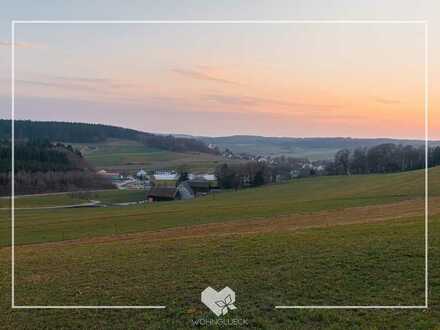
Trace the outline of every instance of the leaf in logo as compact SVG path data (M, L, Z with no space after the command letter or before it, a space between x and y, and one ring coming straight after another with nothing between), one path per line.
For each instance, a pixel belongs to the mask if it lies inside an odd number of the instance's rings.
M201 294L201 299L204 304L214 313L218 316L227 314L229 310L234 310L238 308L234 305L235 301L235 292L227 286L218 292L211 287L207 287Z

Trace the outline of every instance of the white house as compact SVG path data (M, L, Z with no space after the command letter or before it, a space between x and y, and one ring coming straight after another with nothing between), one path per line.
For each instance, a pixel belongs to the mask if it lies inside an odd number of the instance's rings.
M156 173L151 176L151 180L153 181L156 186L173 186L175 187L179 178L179 174L173 171L157 171Z
M157 181L168 181L166 180L173 181L177 181L179 177L179 174L170 172L168 173L166 173L154 174L154 179Z
M216 181L217 179L215 175L213 174L206 174L202 175L203 178L208 181Z
M136 175L138 177L136 178L142 179L146 178L147 173L142 169L138 171Z

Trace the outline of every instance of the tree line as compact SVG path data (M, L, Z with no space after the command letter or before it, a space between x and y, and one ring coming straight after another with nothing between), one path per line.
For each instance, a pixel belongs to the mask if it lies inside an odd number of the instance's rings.
M355 149L342 149L337 152L332 161L323 161L311 162L307 160L281 156L265 161L250 161L233 164L222 164L217 167L215 173L220 187L226 189L237 189L245 187L253 187L295 178L319 175L344 175L378 173L388 173L421 169L425 167L425 146L417 146L386 143L370 147L359 147ZM428 166L440 166L440 146L428 148Z
M15 188L15 194L27 194L69 191L114 188L110 180L96 174L92 168L83 158L80 152L74 149L72 146L59 143L52 143L46 140L39 140L37 139L24 142L16 142L14 146ZM6 140L0 140L0 195L9 195L11 192L12 146L10 141Z
M250 161L232 164L225 163L217 166L215 173L220 187L226 189L237 189L245 187L254 187L286 180L296 177L315 175L313 168L306 166L310 164L308 160L289 157L282 156L272 158L268 161Z
M347 149L341 149L335 154L334 159L326 165L326 172L330 175L336 175L341 174L345 175L356 174L381 173L388 173L421 169L425 167L425 146L420 146L406 145L387 143L374 146L369 148L365 147L360 147L353 150ZM428 167L440 165L440 146L428 148Z
M241 188L247 186L259 186L270 182L270 172L268 167L265 163L251 162L247 162L242 164L226 164L219 165L216 169L215 174L217 178L219 187L226 189L236 189Z
M110 180L101 176L97 175L93 172L88 170L73 170L64 172L63 171L33 172L35 173L19 171L15 173L15 183L14 187L16 195L27 194L32 194L52 192L61 192L87 190L110 189L114 188ZM7 173L0 173L0 195L6 196L11 194L11 172Z
M17 142L14 146L15 171L36 172L80 170L86 167L86 163L81 154L78 150L74 150L72 146L59 143L54 144L46 140L40 140L36 139L25 142ZM0 172L11 172L12 149L11 142L7 140L0 140Z
M16 140L24 140L37 139L55 142L84 143L91 143L102 142L110 138L131 140L138 141L149 147L174 151L183 152L189 151L215 154L219 151L209 148L204 142L191 138L180 138L169 135L158 135L125 128L107 125L86 123L56 122L46 121L15 120L14 123ZM0 120L0 139L11 140L11 120Z

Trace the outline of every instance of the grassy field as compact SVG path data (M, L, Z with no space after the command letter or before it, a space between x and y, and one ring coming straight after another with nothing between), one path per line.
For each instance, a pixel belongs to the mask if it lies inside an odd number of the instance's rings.
M390 143L408 145L420 146L424 144L423 140L374 139L322 138L307 138L303 139L283 137L271 137L257 136L235 135L236 136L214 137L200 137L201 140L208 144L211 143L216 145L223 149L227 148L235 153L248 153L258 155L265 155L278 156L282 155L297 158L307 158L310 160L324 160L333 159L337 151L346 148L352 150L358 147L368 147L385 143ZM440 141L429 141L432 147L440 145Z
M46 210L32 210L16 211L16 242L21 243L30 243L110 235L189 226L212 223L263 219L315 212L400 202L407 200L422 199L424 192L424 180L422 170L400 174L348 177L341 176L301 179L285 184L211 195L196 200L158 203L120 208L68 209ZM430 193L432 197L440 196L440 185L431 185ZM0 227L0 233L8 233L10 224L4 221ZM440 172L437 169L431 173L432 181L440 180ZM0 239L0 245L6 245L8 240ZM121 194L116 191L112 194Z
M236 291L238 309L229 313L224 319L244 318L250 328L298 328L302 329L333 328L394 328L431 329L440 324L440 240L436 234L440 229L440 167L430 170L430 310L275 310L275 305L370 305L424 305L424 183L423 171L384 175L315 178L296 180L286 184L213 195L191 201L148 204L140 206L81 209L16 211L16 304L31 305L107 304L136 305L167 305L165 310L102 311L9 310L10 248L0 248L0 271L3 306L0 322L12 328L149 328L164 329L193 327L193 321L201 318L217 319L200 301L200 292L209 285L219 290L227 285ZM6 247L11 237L7 211L1 217L1 244Z
M15 208L37 208L72 205L86 203L92 200L98 201L104 204L120 203L141 201L146 199L146 195L144 191L138 190L120 190L114 189L114 190L73 193L59 193L43 195L25 196L17 196L15 200ZM10 198L0 198L0 209L10 208Z
M139 142L126 140L111 139L102 143L76 144L72 144L74 147L79 149L90 163L98 169L103 169L115 171L127 171L132 172L142 168L146 170L160 168L175 168L184 167L188 170L199 172L212 172L219 163L224 162L222 157L213 155L198 153L180 153L150 148L145 146Z
M305 145L300 142L296 139L263 137L253 136L232 136L230 137L225 137L211 138L207 137L202 139L206 143L212 143L219 146L222 149L229 149L236 153L248 153L256 155L264 155L279 156L283 155L288 157L301 158L307 158L312 161L317 160L333 159L336 152L348 146L342 144L326 147L322 146L322 142Z

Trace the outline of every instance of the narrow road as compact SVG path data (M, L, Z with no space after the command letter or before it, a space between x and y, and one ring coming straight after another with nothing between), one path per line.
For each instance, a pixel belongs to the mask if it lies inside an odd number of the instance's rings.
M36 207L28 207L14 208L14 210L34 210L53 209L73 208L91 207L95 207L99 206L100 202L98 201L91 201L91 202L79 204L65 205L54 206ZM11 210L11 208L0 208L0 210Z
M35 194L19 195L15 195L15 198L28 197L35 197L46 196L59 195L75 193L91 193L98 192L113 191L118 189L102 189L100 190L91 190L71 191L61 192L45 193ZM0 199L7 199L11 198L11 196L0 196Z

